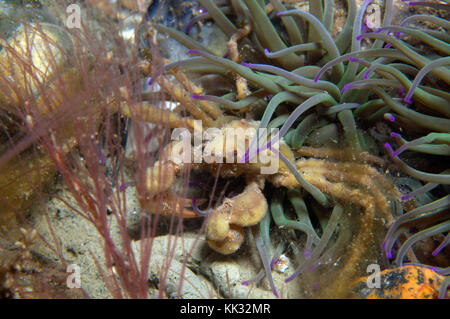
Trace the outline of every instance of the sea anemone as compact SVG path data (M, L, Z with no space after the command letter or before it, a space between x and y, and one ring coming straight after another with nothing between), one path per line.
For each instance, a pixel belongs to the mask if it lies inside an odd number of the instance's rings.
M373 1L365 0L358 9L356 1L347 1L347 19L341 33L337 37L332 34L335 1L309 1L309 11L288 8L279 0L264 1L248 0L219 3L208 0L198 0L205 13L189 22L189 29L200 21L210 21L230 39L245 27L251 30L238 40L238 55L218 55L190 35L156 22L149 25L176 40L187 48L187 53L196 57L183 59L166 64L165 71L175 68L182 69L194 79L213 74L236 83L236 87L222 95L209 94L193 95L193 99L209 101L234 114L261 114L259 128L281 127L279 138L284 138L292 148L299 149L306 143L323 148L331 140L340 141L356 154L366 152L377 155L384 150L373 146L374 139L381 144L386 143L387 153L391 159L390 169L427 183L420 191L440 193L449 182L448 169L436 174L417 170L400 160L399 155L406 151L434 154L437 165L432 169L439 169L448 155L448 136L450 125L450 96L446 93L450 80L448 65L449 39L445 31L448 27L446 20L429 15L414 15L394 25L394 1L384 1L382 23L371 31L365 23L366 8ZM327 248L331 251L334 230L345 222L339 205L321 221L321 227L307 216L315 215L307 207L313 204L307 194L311 195L315 202L325 207L340 200L328 196L306 181L292 162L280 154L281 158L305 191L307 205L302 208L310 213L300 215L299 205L295 206L296 217L290 217L280 189L267 190L271 214L277 226L294 230L307 235L304 244L307 261L288 279L291 280L310 265L319 264ZM403 241L396 260L401 264L406 252L415 242L428 236L448 233L448 218L446 196L432 203L428 203L400 216L395 215L402 203L396 203L396 194L385 193L386 197L391 198L391 213L395 219L383 245L388 257L392 259L391 248L403 229L412 223L423 230ZM268 262L274 239L268 237L269 222L259 225L264 229L256 240L271 288L275 292ZM245 162L272 144L255 146L257 141L253 141L241 161ZM434 24L434 29L418 29L406 26L411 22L421 20ZM420 2L409 2L410 7L430 5L446 11L449 5ZM379 127L380 123L386 126L393 136L376 133L371 127ZM238 78L245 78L248 94L241 96ZM372 139L356 126L365 126L373 135ZM440 252L448 243L448 235L434 253ZM397 142L400 146L395 152L387 141ZM396 130L413 140L408 142L397 135ZM417 194L417 190L401 198L405 200ZM438 206L431 214L429 205ZM346 223L356 223L350 219Z

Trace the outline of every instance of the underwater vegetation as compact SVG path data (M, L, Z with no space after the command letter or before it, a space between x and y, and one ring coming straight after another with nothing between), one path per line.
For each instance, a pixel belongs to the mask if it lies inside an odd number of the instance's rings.
M51 224L50 217L55 213L48 208L49 201L56 199L95 228L103 240L100 244L103 248L102 254L96 254L91 246L87 252L97 264L99 273L114 297L143 297L148 295L147 272L141 272L131 251L131 241L125 228L126 208L124 193L120 186L125 184L123 170L117 169L123 166L123 137L120 132L125 121L116 115L118 106L122 101L129 100L130 106L132 97L123 95L132 88L140 73L137 64L137 59L133 60L133 49L118 37L119 31L96 14L94 7L90 7L79 29L64 28L67 3L62 2L49 7L53 12L54 19L49 21L41 17L40 11L28 13L34 18L27 21L10 19L17 27L11 38L2 41L0 83L2 152L1 159L1 183L2 219L7 219L13 226L2 223L1 236L2 240L0 277L2 281L1 297L84 297L88 294L82 289L67 289L65 272L70 263L55 228L55 218ZM40 230L36 231L32 222L35 215L44 215L48 222L48 238ZM15 252L19 243L22 250L29 250L28 258L9 258L8 246ZM55 258L48 258L34 247L39 241ZM21 229L34 234L34 241L22 239ZM111 238L114 231L122 234L120 244ZM76 232L75 224L71 224L65 232ZM28 273L35 273L35 280L25 280ZM74 195L70 201L64 196L66 192ZM118 229L111 226L112 220L119 225ZM19 232L15 231L14 224L20 225ZM63 181L63 192L57 190ZM113 272L118 273L122 279L115 278ZM58 208L56 218L62 213Z
M450 206L448 157L450 153L450 71L449 2L404 2L413 10L431 9L427 14L414 14L396 22L397 1L362 1L201 0L195 1L153 1L141 19L132 42L123 39L122 25L106 23L93 5L83 9L97 19L83 19L80 30L61 27L61 21L21 23L12 35L2 35L0 57L0 199L11 213L1 212L27 222L29 208L53 196L93 225L103 240L103 256L91 255L112 297L148 298L148 271L152 262L152 244L162 227L176 239L183 238L185 224L195 225L197 238L204 237L210 249L231 258L246 246L258 251L260 272L253 278L245 278L241 285L266 285L277 298L281 295L272 274L287 255L294 270L284 277L285 284L297 286L303 297L354 298L448 298L449 270ZM425 288L413 285L413 294L403 293L412 286L384 287L383 294L365 289L368 265L379 265L384 281L401 275L409 281L423 273L434 282ZM130 236L126 187L134 186L141 211L137 237ZM11 295L29 297L13 279L21 273L11 263L0 267L0 277ZM174 257L170 246L159 277L158 297L167 297L165 280ZM252 130L242 145L228 144L224 132L228 129ZM53 243L46 242L64 268L67 263L49 221ZM195 146L197 121L206 129L217 129L212 136ZM186 144L170 137L176 128L195 136ZM74 198L71 204L52 188L57 179ZM22 230L24 252L36 237L36 232ZM261 157L278 162L278 171L262 173L268 166ZM379 24L370 14L375 7L381 13ZM338 12L345 21L340 27L336 24ZM139 239L139 259L132 243ZM120 242L112 238L116 229L120 235ZM231 153L233 162L222 162ZM216 150L209 158L204 150ZM181 277L187 268L185 256ZM265 129L262 137L254 132Z

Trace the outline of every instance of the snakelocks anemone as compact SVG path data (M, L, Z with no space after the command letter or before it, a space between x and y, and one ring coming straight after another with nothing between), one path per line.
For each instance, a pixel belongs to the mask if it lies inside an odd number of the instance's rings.
M450 78L448 2L409 2L410 11L425 11L431 14L413 14L399 21L395 11L403 4L396 1L329 1L233 0L225 1L199 0L186 3L191 12L191 20L181 23L172 12L172 19L162 19L154 13L165 9L158 0L150 7L147 21L141 27L142 51L151 66L164 64L163 71L153 72L151 81L178 95L186 115L203 121L203 126L223 128L238 119L252 122L254 127L267 129L280 128L278 135L262 142L255 135L249 141L246 152L238 155L235 166L244 165L245 171L233 169L220 173L223 178L244 174L252 181L264 179L271 183L258 182L268 203L267 212L252 233L264 267L258 276L243 283L257 282L266 276L272 293L279 295L271 274L283 252L288 254L296 268L285 281L290 282L299 276L318 291L317 296L351 296L351 283L366 272L368 265L377 264L386 269L403 266L405 262L430 265L439 275L448 276L448 265L430 257L441 254L446 256L450 230L448 186L450 179L447 157L450 153ZM268 149L281 159L279 172L263 176L246 166L250 159ZM198 216L211 216L215 240L234 240L228 227L217 236L221 223L232 224L229 216L219 223L217 209L209 204L205 212L193 204ZM184 47L184 53L163 52L164 58L156 59L153 53L167 40L175 40ZM437 245L432 252L418 254L414 247L420 241L431 241ZM221 170L215 163L195 168L217 172ZM287 146L278 152L269 148L278 141ZM225 45L208 45L216 35ZM346 23L336 24L335 15L339 13ZM178 84L167 85L167 77L176 78ZM445 296L447 287L443 283L440 296Z

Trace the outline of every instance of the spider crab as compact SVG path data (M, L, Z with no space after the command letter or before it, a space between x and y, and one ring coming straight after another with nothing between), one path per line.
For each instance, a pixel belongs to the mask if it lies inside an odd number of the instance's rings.
M267 201L262 192L266 179L276 187L298 188L305 186L286 164L286 159L291 162L307 184L324 196L325 206L331 201L352 203L360 207L365 211L363 219L363 228L370 229L377 211L382 213L388 225L393 222L389 207L391 202L385 195L388 190L397 194L396 189L389 180L371 165L381 165L382 161L378 158L367 153L351 153L353 158L347 158L349 153L325 148L314 148L304 147L292 151L282 138L276 143L265 149L258 149L256 159L243 162L250 143L256 132L259 122L242 119L233 119L211 133L205 133L202 144L191 146L191 136L169 143L161 153L155 164L147 169L146 190L141 196L141 205L149 212L168 215L177 214L184 218L207 217L206 226L206 240L211 248L223 254L230 254L238 250L244 239L244 227L253 226L260 222L268 211ZM205 171L213 175L218 174L223 178L245 176L246 186L240 195L226 197L222 203L206 212L199 211L192 199L179 196L174 188L176 176L191 170ZM237 143L236 136L244 136L245 143ZM264 173L270 167L277 167L275 171ZM234 135L228 135L229 130L240 132ZM285 161L280 160L280 156L284 157ZM355 159L359 161L364 163L355 163Z
M183 128L189 137L173 141L166 146L153 166L147 169L144 189L139 192L141 207L149 212L170 215L176 214L184 218L197 218L207 215L206 228L206 239L211 248L223 254L230 254L238 250L244 239L243 228L255 225L260 222L268 211L267 201L262 192L266 179L276 187L303 188L324 206L330 206L336 202L353 204L363 209L364 214L361 220L362 227L358 236L364 241L365 232L372 227L374 218L380 214L388 227L393 221L390 207L394 198L399 197L398 191L389 179L373 166L384 166L382 159L350 147L339 149L302 147L292 150L285 142L282 136L256 151L256 156L246 158L249 147L257 131L259 122L226 115L219 106L211 101L198 98L203 90L192 83L183 72L172 70L172 75L177 81L170 81L164 76L158 76L158 84L176 100L193 117L183 118L178 111L168 111L156 106L145 105L146 111L139 113L139 120L163 123L175 129ZM186 174L192 170L198 170L219 175L223 178L245 176L246 186L240 195L225 198L222 203L204 213L200 212L191 198L180 196L176 191L175 183L177 175ZM208 129L215 128L215 131L209 131L196 142L195 123L197 119ZM145 74L152 75L151 66L145 62L141 67ZM244 131L230 138L227 134L227 130ZM125 106L121 111L127 115L134 112ZM236 136L244 136L240 143L235 140ZM392 198L388 198L385 194L392 194ZM318 244L316 239L313 244Z
M147 169L147 181L145 195L141 197L141 204L147 211L169 215L179 212L180 216L184 218L197 218L207 215L206 230L206 239L211 248L223 254L230 254L236 251L241 245L244 239L244 227L253 226L260 222L268 210L268 204L262 192L265 182L265 175L260 173L282 165L274 152L268 149L261 152L258 157L253 160L241 163L240 159L244 157L247 148L256 131L259 122L241 119L231 121L216 129L207 131L203 136L204 140L201 144L192 146L190 133L185 138L169 143L162 152L155 164ZM225 199L221 204L205 213L199 211L192 199L180 197L174 189L176 176L188 170L206 171L214 175L218 174L223 178L237 177L245 174L246 186L242 193ZM271 149L279 148L286 156L293 158L293 154L284 141L272 145Z

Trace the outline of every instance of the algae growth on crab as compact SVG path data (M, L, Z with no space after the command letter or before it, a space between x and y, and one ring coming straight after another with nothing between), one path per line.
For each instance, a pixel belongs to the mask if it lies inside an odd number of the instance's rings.
M2 297L149 298L448 298L450 218L449 176L450 136L449 1L410 2L395 0L343 0L327 1L258 0L48 1L0 1L0 227L0 293Z

